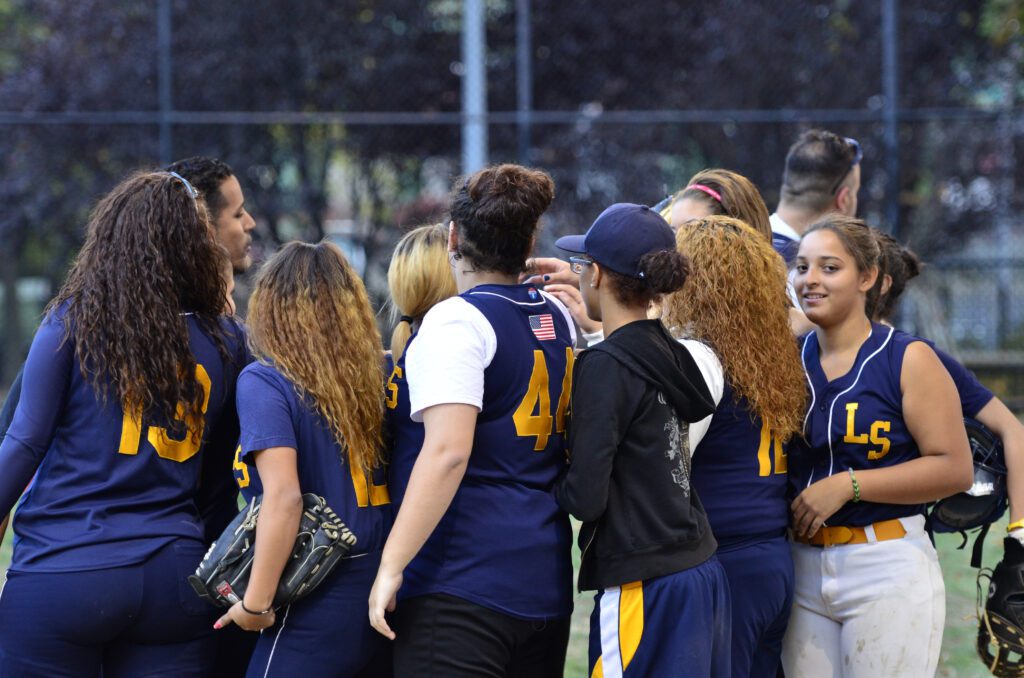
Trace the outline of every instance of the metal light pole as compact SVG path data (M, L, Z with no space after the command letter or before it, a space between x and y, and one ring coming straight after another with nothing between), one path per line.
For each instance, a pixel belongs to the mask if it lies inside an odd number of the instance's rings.
M488 147L487 126L486 42L484 0L463 0L462 53L463 71L462 94L462 170L464 174L469 174L487 165Z
M171 47L172 17L170 0L160 0L158 7L157 21L158 43L158 84L160 121L159 126L159 152L161 165L166 165L173 161L172 152L173 145L171 123L169 115L173 105L172 93Z
M531 0L516 0L516 43L517 127L517 153L520 164L530 165L531 145L532 72Z

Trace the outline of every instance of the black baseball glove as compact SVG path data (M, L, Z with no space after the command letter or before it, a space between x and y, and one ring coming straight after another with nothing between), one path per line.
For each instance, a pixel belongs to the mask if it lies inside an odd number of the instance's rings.
M980 571L978 579L979 629L977 647L981 659L995 676L1004 677L1024 676L1024 545L1012 537L1006 537L1004 541L1004 558L992 571L986 570ZM982 601L982 578L988 578L987 597L984 601L984 610L980 609Z
M275 608L289 604L303 597L319 585L356 543L356 537L338 517L322 497L308 493L303 495L303 511L293 551L282 573L273 603ZM243 599L248 584L253 557L257 523L261 504L262 496L254 499L231 523L212 545L189 582L199 596L218 606L229 607Z

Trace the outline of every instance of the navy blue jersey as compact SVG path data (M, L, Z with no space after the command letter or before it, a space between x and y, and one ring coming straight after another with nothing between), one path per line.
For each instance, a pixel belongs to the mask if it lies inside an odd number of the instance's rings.
M784 258L787 267L791 267L795 261L799 247L799 241L780 233L772 232L772 245L776 252Z
M213 450L206 444L215 428L236 416L232 394L236 377L244 358L242 335L232 320L222 320L227 350L233 359L225 363L212 339L205 334L191 316L187 318L191 347L197 363L196 376L206 393L199 436L174 436L156 416L125 412L117 401L102 402L83 376L71 341L63 341L64 325L60 311L45 318L34 339L26 365L21 399L8 433L0 447L0 468L21 467L26 458L39 467L14 516L15 545L11 567L12 571L65 572L125 566L140 563L176 537L202 540L204 533L196 500L204 454L221 454L227 465L231 450ZM9 471L0 476L0 498L17 497L28 479Z
M935 346L933 342L925 340L928 345L934 350L937 356L949 373L954 382L961 402L963 417L974 418L992 399L995 395L979 382L975 375L951 355L943 350Z
M906 348L920 339L890 327L873 323L871 334L861 347L854 363L848 373L829 382L821 368L817 335L812 332L803 339L802 359L811 390L811 403L804 422L804 439L794 439L789 448L789 472L793 490L797 494L810 484L835 473L844 473L850 468L857 470L890 467L919 457L920 453L903 419L900 379ZM923 513L924 505L898 505L863 501L859 503L848 502L828 520L830 525L863 526L879 521Z
M397 513L404 495L415 461L424 441L424 428L422 423L411 421L408 383L405 372L405 358L415 334L407 342L405 350L395 365L389 357L387 365L389 377L386 386L385 394L386 410L385 415L386 437L390 452L388 472L388 485L395 512Z
M568 517L555 502L554 485L566 461L564 433L571 383L574 336L561 306L529 285L481 285L430 310L410 351L408 378L415 392L418 375L412 353L430 346L439 365L452 356L437 356L430 333L432 313L435 320L454 307L473 315L475 308L493 330L497 348L484 371L482 401L466 473L448 511L405 573L402 597L433 593L446 593L519 618L538 619L566 616L572 612L571 532ZM395 449L396 458L412 458L419 450Z
M700 499L720 548L742 541L781 535L788 525L787 477L787 457L783 446L763 425L745 398L736 399L734 390L726 379L721 400L711 420L709 428L693 454L692 482Z
M302 493L314 493L325 498L328 504L355 534L358 541L352 551L353 555L381 550L391 526L392 516L388 491L382 468L368 475L342 450L327 424L310 403L300 397L292 383L275 368L261 363L252 363L243 370L238 380L237 402L241 429L239 460L250 482L242 491L249 499L260 485L251 456L253 452L275 447L286 447L296 449L299 481Z

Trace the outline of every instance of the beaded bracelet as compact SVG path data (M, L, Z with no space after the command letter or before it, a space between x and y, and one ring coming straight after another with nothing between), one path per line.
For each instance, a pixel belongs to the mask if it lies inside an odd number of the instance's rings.
M854 504L860 502L860 488L853 469L851 468L848 469L852 484L854 493L853 500Z

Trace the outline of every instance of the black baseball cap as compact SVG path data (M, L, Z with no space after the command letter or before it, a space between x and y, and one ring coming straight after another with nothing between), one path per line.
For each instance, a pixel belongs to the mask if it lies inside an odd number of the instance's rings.
M556 241L556 247L569 252L585 254L612 271L634 278L644 278L643 273L640 269L640 259L646 254L657 251L675 249L676 245L673 231L667 222L658 213L647 206L629 203L616 203L605 209L596 219L585 235L564 236Z

